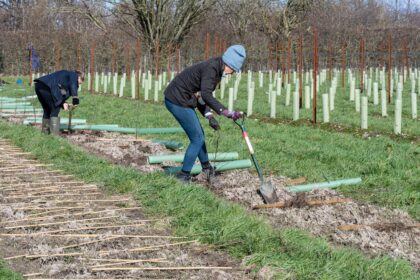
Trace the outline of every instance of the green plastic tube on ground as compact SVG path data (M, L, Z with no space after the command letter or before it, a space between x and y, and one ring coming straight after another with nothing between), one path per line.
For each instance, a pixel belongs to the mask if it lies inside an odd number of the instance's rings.
M26 107L31 106L33 105L29 102L21 102L9 101L11 102L7 101L1 101L0 99L0 107L1 107L5 105L9 106L22 107Z
M114 132L130 134L142 134L148 134L169 133L174 133L183 132L183 128L132 128L120 127L116 127L112 125L109 126L105 125L99 127L96 125L87 125L85 126L74 126L74 128L72 129L79 130L77 129L88 130L99 130L103 131Z
M292 186L287 188L289 191L294 192L302 192L311 191L315 189L330 189L338 187L344 185L351 185L358 184L362 182L362 178L352 178L348 179L345 179L327 182L309 184Z
M184 154L164 154L162 155L154 155L148 156L148 163L151 164L157 164L161 163L165 161L182 162L184 158ZM236 152L228 152L224 153L210 153L208 154L209 160L214 161L227 161L236 160L239 158L239 154Z
M23 112L32 113L43 112L43 110L41 109L27 108L11 109L1 109L0 107L0 111L7 112Z
M174 150L179 150L183 149L183 143L177 141L163 140L154 139L150 141L153 143L161 144L163 145L167 148L176 151Z
M104 131L103 127L109 127L113 126L114 127L118 127L118 124L82 124L84 123L78 124L74 124L72 118L71 123L72 123L71 128L73 130L95 130L100 131L100 130ZM69 123L67 118L65 122L61 121L60 122L60 128L61 130L70 128L69 127Z
M23 123L23 124L38 123L42 123L42 118L37 118L29 117L31 118L26 118ZM86 120L84 119L72 119L72 124L85 124L86 122ZM60 118L60 123L61 125L68 124L68 118Z
M212 165L215 167L216 171L224 171L228 170L237 169L248 168L252 166L251 160L247 159L248 160L239 160L233 161L219 162ZM181 171L182 167L171 167L166 169L165 168L165 173L170 174L174 174ZM191 171L191 174L194 175L199 174L201 171L201 165L194 165Z
M33 106L29 105L12 105L4 104L0 104L0 109L12 109L10 110L19 109L24 109L29 110L33 109Z

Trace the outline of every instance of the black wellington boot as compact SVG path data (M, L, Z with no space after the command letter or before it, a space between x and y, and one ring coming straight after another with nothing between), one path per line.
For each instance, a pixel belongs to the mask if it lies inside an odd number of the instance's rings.
M175 176L175 178L179 181L184 184L187 184L191 182L191 177L190 173L182 171L180 172L178 172Z

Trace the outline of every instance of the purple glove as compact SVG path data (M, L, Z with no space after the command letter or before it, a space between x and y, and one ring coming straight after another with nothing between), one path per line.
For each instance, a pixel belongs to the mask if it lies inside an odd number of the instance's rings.
M215 130L219 130L220 128L220 126L216 119L212 116L214 115L209 115L206 117L209 121L209 123L210 127L211 127Z
M226 117L229 118L234 119L232 120L237 120L242 117L243 113L242 112L234 111L230 111L226 109L227 110L222 111L221 114Z

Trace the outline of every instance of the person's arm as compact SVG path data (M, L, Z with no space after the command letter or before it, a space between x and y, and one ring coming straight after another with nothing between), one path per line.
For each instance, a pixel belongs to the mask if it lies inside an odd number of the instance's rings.
M70 80L70 96L72 96L72 104L75 106L79 105L78 88L79 84L78 83L78 76L75 72L74 75L72 72Z
M209 121L209 125L215 130L219 130L220 128L220 126L216 119L214 118L213 114L210 109L211 108L204 103L205 102L201 103L199 99L198 105L197 103L197 108L202 115Z
M219 102L212 94L213 91L217 82L216 83L217 75L216 71L214 68L208 67L210 68L205 69L202 75L201 82L200 90L201 92L201 96L206 105L211 108L215 112L220 115L222 111L226 110L226 107Z
M210 107L205 104L204 102L200 102L200 100L198 100L197 107L198 111L200 112L203 117L207 117L212 114Z

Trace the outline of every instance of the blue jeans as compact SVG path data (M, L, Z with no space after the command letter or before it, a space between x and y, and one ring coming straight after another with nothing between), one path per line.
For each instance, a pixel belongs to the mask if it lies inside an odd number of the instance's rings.
M192 108L185 107L179 106L171 102L167 99L165 99L165 103L166 107L172 114L176 119L186 133L190 141L190 144L187 149L184 158L183 164L182 171L187 172L191 172L192 168L197 157L200 159L201 164L206 163L209 161L205 142L205 138L203 129L200 123L196 113Z

